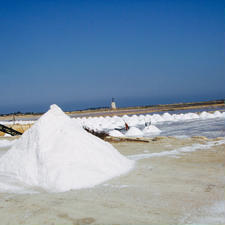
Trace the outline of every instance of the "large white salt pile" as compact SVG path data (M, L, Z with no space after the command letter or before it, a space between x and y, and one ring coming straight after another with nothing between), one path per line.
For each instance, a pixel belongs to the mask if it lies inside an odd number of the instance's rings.
M87 132L74 120L69 117L56 105L52 105L49 111L42 116L37 122L18 139L12 147L0 160L0 177L3 176L15 181L14 183L21 183L27 186L42 188L51 192L58 192L67 191L71 189L77 189L91 187L114 177L128 172L133 166L134 162L124 157L110 144L98 138ZM5 186L1 184L0 187Z

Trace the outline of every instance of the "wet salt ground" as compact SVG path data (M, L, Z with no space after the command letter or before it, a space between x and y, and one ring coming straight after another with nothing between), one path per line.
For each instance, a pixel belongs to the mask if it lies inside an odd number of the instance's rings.
M208 138L225 137L225 119L223 118L214 118L212 119L208 119L192 120L188 121L168 122L158 123L156 126L162 131L159 136L176 136L180 137L184 136L188 137L195 136L204 136Z

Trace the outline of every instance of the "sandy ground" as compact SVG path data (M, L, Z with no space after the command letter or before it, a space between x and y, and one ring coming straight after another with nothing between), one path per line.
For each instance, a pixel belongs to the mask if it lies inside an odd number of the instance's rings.
M225 224L225 144L205 149L199 149L194 152L190 152L169 156L151 157L138 160L134 169L125 175L106 182L93 188L88 189L76 190L63 193L59 193L21 194L23 195L4 193L0 193L0 224L30 224L71 224L75 225L88 224ZM133 155L154 153L174 150L186 146L191 146L196 143L204 145L212 141L205 138L199 137L187 139L169 138L157 138L147 143L126 142L113 144L121 153L128 156Z

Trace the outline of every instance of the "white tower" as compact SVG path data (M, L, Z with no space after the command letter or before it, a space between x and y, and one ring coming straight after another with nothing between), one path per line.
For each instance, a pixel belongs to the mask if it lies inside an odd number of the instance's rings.
M111 107L111 109L116 109L116 105L115 100L116 99L112 98Z

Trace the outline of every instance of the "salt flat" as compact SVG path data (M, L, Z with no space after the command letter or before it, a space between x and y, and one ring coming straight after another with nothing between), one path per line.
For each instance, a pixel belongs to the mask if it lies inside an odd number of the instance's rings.
M1 219L0 224L225 224L225 198L224 194L225 182L225 146L223 138L219 138L210 140L203 137L184 138L180 139L172 137L160 137L152 140L148 143L133 143L126 142L113 144L120 153L128 157L140 155L147 155L136 160L136 166L131 172L91 188L76 190L60 193L49 193L42 191L38 194L18 194L0 193L0 215ZM176 154L163 154L163 152L168 152L178 150ZM157 157L147 157L154 153L159 153ZM190 151L197 144L199 144L199 148ZM7 151L7 146L1 148L3 152ZM186 146L188 151L179 151Z

